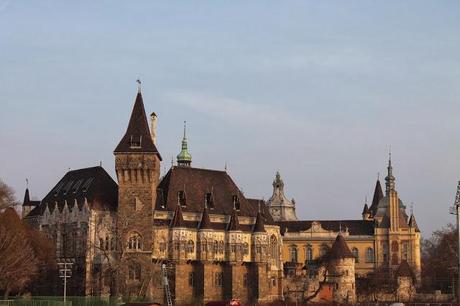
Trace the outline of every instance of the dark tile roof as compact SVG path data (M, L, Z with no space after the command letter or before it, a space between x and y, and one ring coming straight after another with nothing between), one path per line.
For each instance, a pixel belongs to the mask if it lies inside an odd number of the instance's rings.
M408 223L409 227L414 228L415 228L416 232L420 232L419 228L416 221L415 217L412 213L411 215Z
M171 221L171 227L185 227L185 224L182 213L181 205L177 204L174 213L173 218Z
M116 153L135 153L144 152L157 153L161 161L161 157L155 145L152 140L146 115L142 95L139 91L138 93L133 108L126 132L114 151Z
M260 199L256 199L248 198L247 199L253 207L259 207L260 204L260 211L263 218L264 224L270 225L274 225L275 223L269 211L268 207L264 201L265 200Z
M336 238L334 242L328 255L329 260L330 259L337 259L350 258L354 258L354 256L350 250L344 238L340 233Z
M56 202L59 209L62 210L67 200L67 205L72 208L76 201L79 208L83 205L86 198L91 209L100 210L116 210L118 203L118 187L116 183L102 167L99 166L95 167L85 168L67 172L62 178L43 199L40 205L34 208L28 216L34 216L43 214L47 204L52 212L53 207Z
M409 277L413 278L414 276L414 274L410 266L406 260L402 260L396 272L396 277Z
M323 229L337 232L341 229L344 230L348 229L350 235L374 235L374 221L360 220L306 220L302 221L280 221L275 223L280 226L281 233L285 234L286 229L290 232L298 232L307 230L311 228L312 222L318 221Z
M264 221L262 216L260 212L257 215L255 223L253 228L253 232L266 232L264 225Z
M22 206L35 206L39 205L41 201L31 201L30 198L29 194L29 190L30 189L26 188L23 202Z
M373 217L376 214L379 201L383 198L383 193L381 185L379 180L378 179L375 186L374 193L372 203L369 209Z
M233 209L230 220L228 224L227 229L229 231L237 231L242 230L239 223L237 211Z
M210 219L207 207L205 206L203 210L202 217L198 228L201 229L212 229L212 225Z
M189 212L202 213L206 193L212 193L212 205L208 205L208 211L210 215L216 214L231 215L234 207L233 196L238 196L239 208L238 212L239 216L257 217L258 208L258 200L248 200L239 189L228 174L224 171L213 170L187 167L175 167L171 168L163 178L159 184L157 192L156 210L173 211L177 205L179 192L185 192L186 201L186 205L182 207L183 212ZM261 210L266 224L273 224L273 220L270 215L265 205L261 201Z
M362 215L367 214L369 212L369 208L367 204L368 203L365 203L362 213Z

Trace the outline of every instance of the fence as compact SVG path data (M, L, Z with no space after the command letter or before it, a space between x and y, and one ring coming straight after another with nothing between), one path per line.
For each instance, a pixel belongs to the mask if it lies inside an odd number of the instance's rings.
M15 298L7 300L0 300L0 306L118 306L123 303L123 302L114 298L94 297L68 297L65 304L62 297L58 296L43 296L37 297L35 296L30 298Z

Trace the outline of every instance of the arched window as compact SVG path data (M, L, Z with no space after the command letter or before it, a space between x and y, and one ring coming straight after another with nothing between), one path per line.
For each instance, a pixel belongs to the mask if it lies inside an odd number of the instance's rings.
M297 263L298 261L298 254L297 247L295 246L291 246L290 249L290 256L291 262L293 262Z
M195 245L193 240L189 240L187 243L187 252L189 253L193 253L194 251L194 245Z
M355 256L355 262L358 263L359 263L359 251L355 246L353 249L352 247L352 251L354 258Z
M275 235L272 235L270 238L270 256L272 260L276 260L278 257L278 246L277 239Z
M134 233L129 237L128 244L128 249L131 250L141 250L142 248L142 241L141 237L138 233Z
M139 264L137 263L133 263L129 265L128 270L128 276L129 280L140 280L141 278L141 268Z
M321 246L320 252L320 256L322 257L327 255L329 249L326 245L322 245L324 246Z
M374 253L373 249L369 247L369 248L366 249L366 262L369 263L373 263L374 261Z
M306 258L307 262L311 262L313 259L313 250L311 246L309 245L307 245L306 250Z

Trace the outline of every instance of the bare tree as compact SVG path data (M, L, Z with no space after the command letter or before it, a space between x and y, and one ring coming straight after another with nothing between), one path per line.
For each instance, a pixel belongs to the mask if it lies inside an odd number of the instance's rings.
M18 205L19 204L15 197L14 192L12 188L6 184L0 179L0 211L2 211L7 208L10 207L14 207Z

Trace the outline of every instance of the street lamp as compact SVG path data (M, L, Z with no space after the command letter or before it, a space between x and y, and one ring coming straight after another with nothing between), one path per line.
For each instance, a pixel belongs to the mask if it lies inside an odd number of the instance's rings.
M455 199L454 204L450 209L450 213L456 215L457 223L457 233L459 241L458 244L458 261L459 259L458 266L458 270L457 275L458 273L457 288L457 299L460 299L460 180L458 183L456 195Z
M73 259L66 258L62 258L58 261L59 271L59 278L63 278L64 284L64 291L63 296L64 304L66 303L67 287L67 278L70 278L72 275L72 266L75 262L75 260Z

